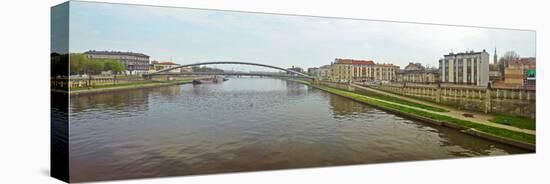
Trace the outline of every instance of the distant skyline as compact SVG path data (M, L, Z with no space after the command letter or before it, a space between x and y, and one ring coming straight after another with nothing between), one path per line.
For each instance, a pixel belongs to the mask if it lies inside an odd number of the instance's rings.
M420 24L299 16L266 14L194 9L99 3L72 1L70 6L70 52L84 52L90 50L106 50L139 52L151 56L151 60L170 61L181 64L220 60L253 62L285 67L297 66L305 68L329 64L336 58L343 58L373 60L377 63L393 63L403 68L410 62L417 62L431 66L437 66L437 61L449 52L480 51L484 49L490 54L492 63L493 51L496 46L499 58L507 51L513 50L523 57L535 57L535 32L531 31ZM225 66L219 68L232 69L265 70L257 67Z

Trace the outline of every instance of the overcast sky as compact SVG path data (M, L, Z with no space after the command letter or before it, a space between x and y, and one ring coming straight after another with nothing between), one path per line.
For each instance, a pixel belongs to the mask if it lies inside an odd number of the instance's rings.
M89 50L108 50L140 52L151 56L151 60L172 61L180 64L224 60L253 62L284 67L298 66L306 68L328 64L336 58L368 59L380 63L392 63L403 67L410 62L418 62L435 67L439 58L452 51L457 52L468 50L480 51L486 49L492 57L496 45L499 56L512 49L522 56L535 57L535 32L528 31L432 25L344 19L250 13L191 9L78 2L72 1L70 11L70 52L83 52ZM263 70L259 68L243 68L239 66L221 67L228 69Z

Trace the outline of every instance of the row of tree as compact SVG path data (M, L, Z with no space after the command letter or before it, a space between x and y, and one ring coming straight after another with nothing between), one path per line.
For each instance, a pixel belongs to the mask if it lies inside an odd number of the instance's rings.
M105 71L110 71L115 75L126 70L125 65L121 62L117 60L113 59L94 59L92 60L87 57L87 55L80 53L70 53L70 60L69 69L71 75L90 74L99 74Z

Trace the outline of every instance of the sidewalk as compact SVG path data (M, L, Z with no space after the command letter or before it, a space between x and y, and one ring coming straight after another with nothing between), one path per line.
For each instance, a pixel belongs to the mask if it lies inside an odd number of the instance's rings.
M450 107L438 104L420 100L395 94L376 89L371 88L358 85L352 83L351 86L365 90L405 100L416 103L440 108L448 110L450 112L439 112L431 111L424 109L407 105L396 103L374 98L370 98L375 100L393 104L424 111L436 114L444 115L455 118L470 121L477 123L483 124L489 126L505 129L518 132L522 132L528 134L535 135L536 131L535 130L523 129L516 127L495 123L490 121L493 117L492 115L479 112L465 111ZM462 114L472 114L474 117L466 117Z

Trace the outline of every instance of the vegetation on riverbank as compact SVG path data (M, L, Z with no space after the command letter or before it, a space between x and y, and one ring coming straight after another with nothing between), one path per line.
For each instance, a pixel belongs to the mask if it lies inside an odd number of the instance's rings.
M192 82L192 79L186 79L182 80L162 81L146 81L142 82L126 83L109 85L105 85L89 87L74 87L70 89L70 93L83 93L90 92L107 91L125 89L132 89L150 87L163 86L172 85L183 84Z
M139 86L147 84L151 84L156 83L158 82L147 81L143 81L145 82L140 82L124 83L120 83L108 85L101 85L86 87L88 86L76 87L71 87L70 90L73 91L87 90L94 89L114 88L119 87L124 87Z
M362 90L361 93L355 92L352 93L356 93L360 95L365 95L374 98L387 101L401 104L409 106L416 107L432 111L439 112L449 112L448 110L441 108L431 106L423 104L413 102L406 100L401 99L381 94L375 92L365 91L367 90Z
M315 86L318 88L328 92L342 96L347 97L369 104L389 109L396 110L403 113L409 114L413 116L418 116L431 119L433 120L451 123L469 128L473 128L477 130L497 136L511 139L522 142L534 144L536 141L535 135L528 134L490 126L482 124L460 119L455 118L443 115L432 113L403 106L384 102L373 99L363 95L348 91L340 89L330 87L326 86Z
M439 112L449 112L449 111L445 109L417 103L389 96L373 92L365 91L367 90L363 90L360 92L351 92L361 95L363 95L374 98L391 102L396 103L403 104L409 106L416 107L432 111ZM289 80L304 84L309 85L312 83L308 81L291 79Z
M70 61L69 69L71 75L82 74L98 74L104 71L110 71L114 74L120 73L126 70L126 67L121 61L113 59L90 59L86 54L80 53L73 53L69 55Z
M523 129L536 130L536 121L537 120L523 117L512 116L499 114L489 121L496 123L517 127Z

